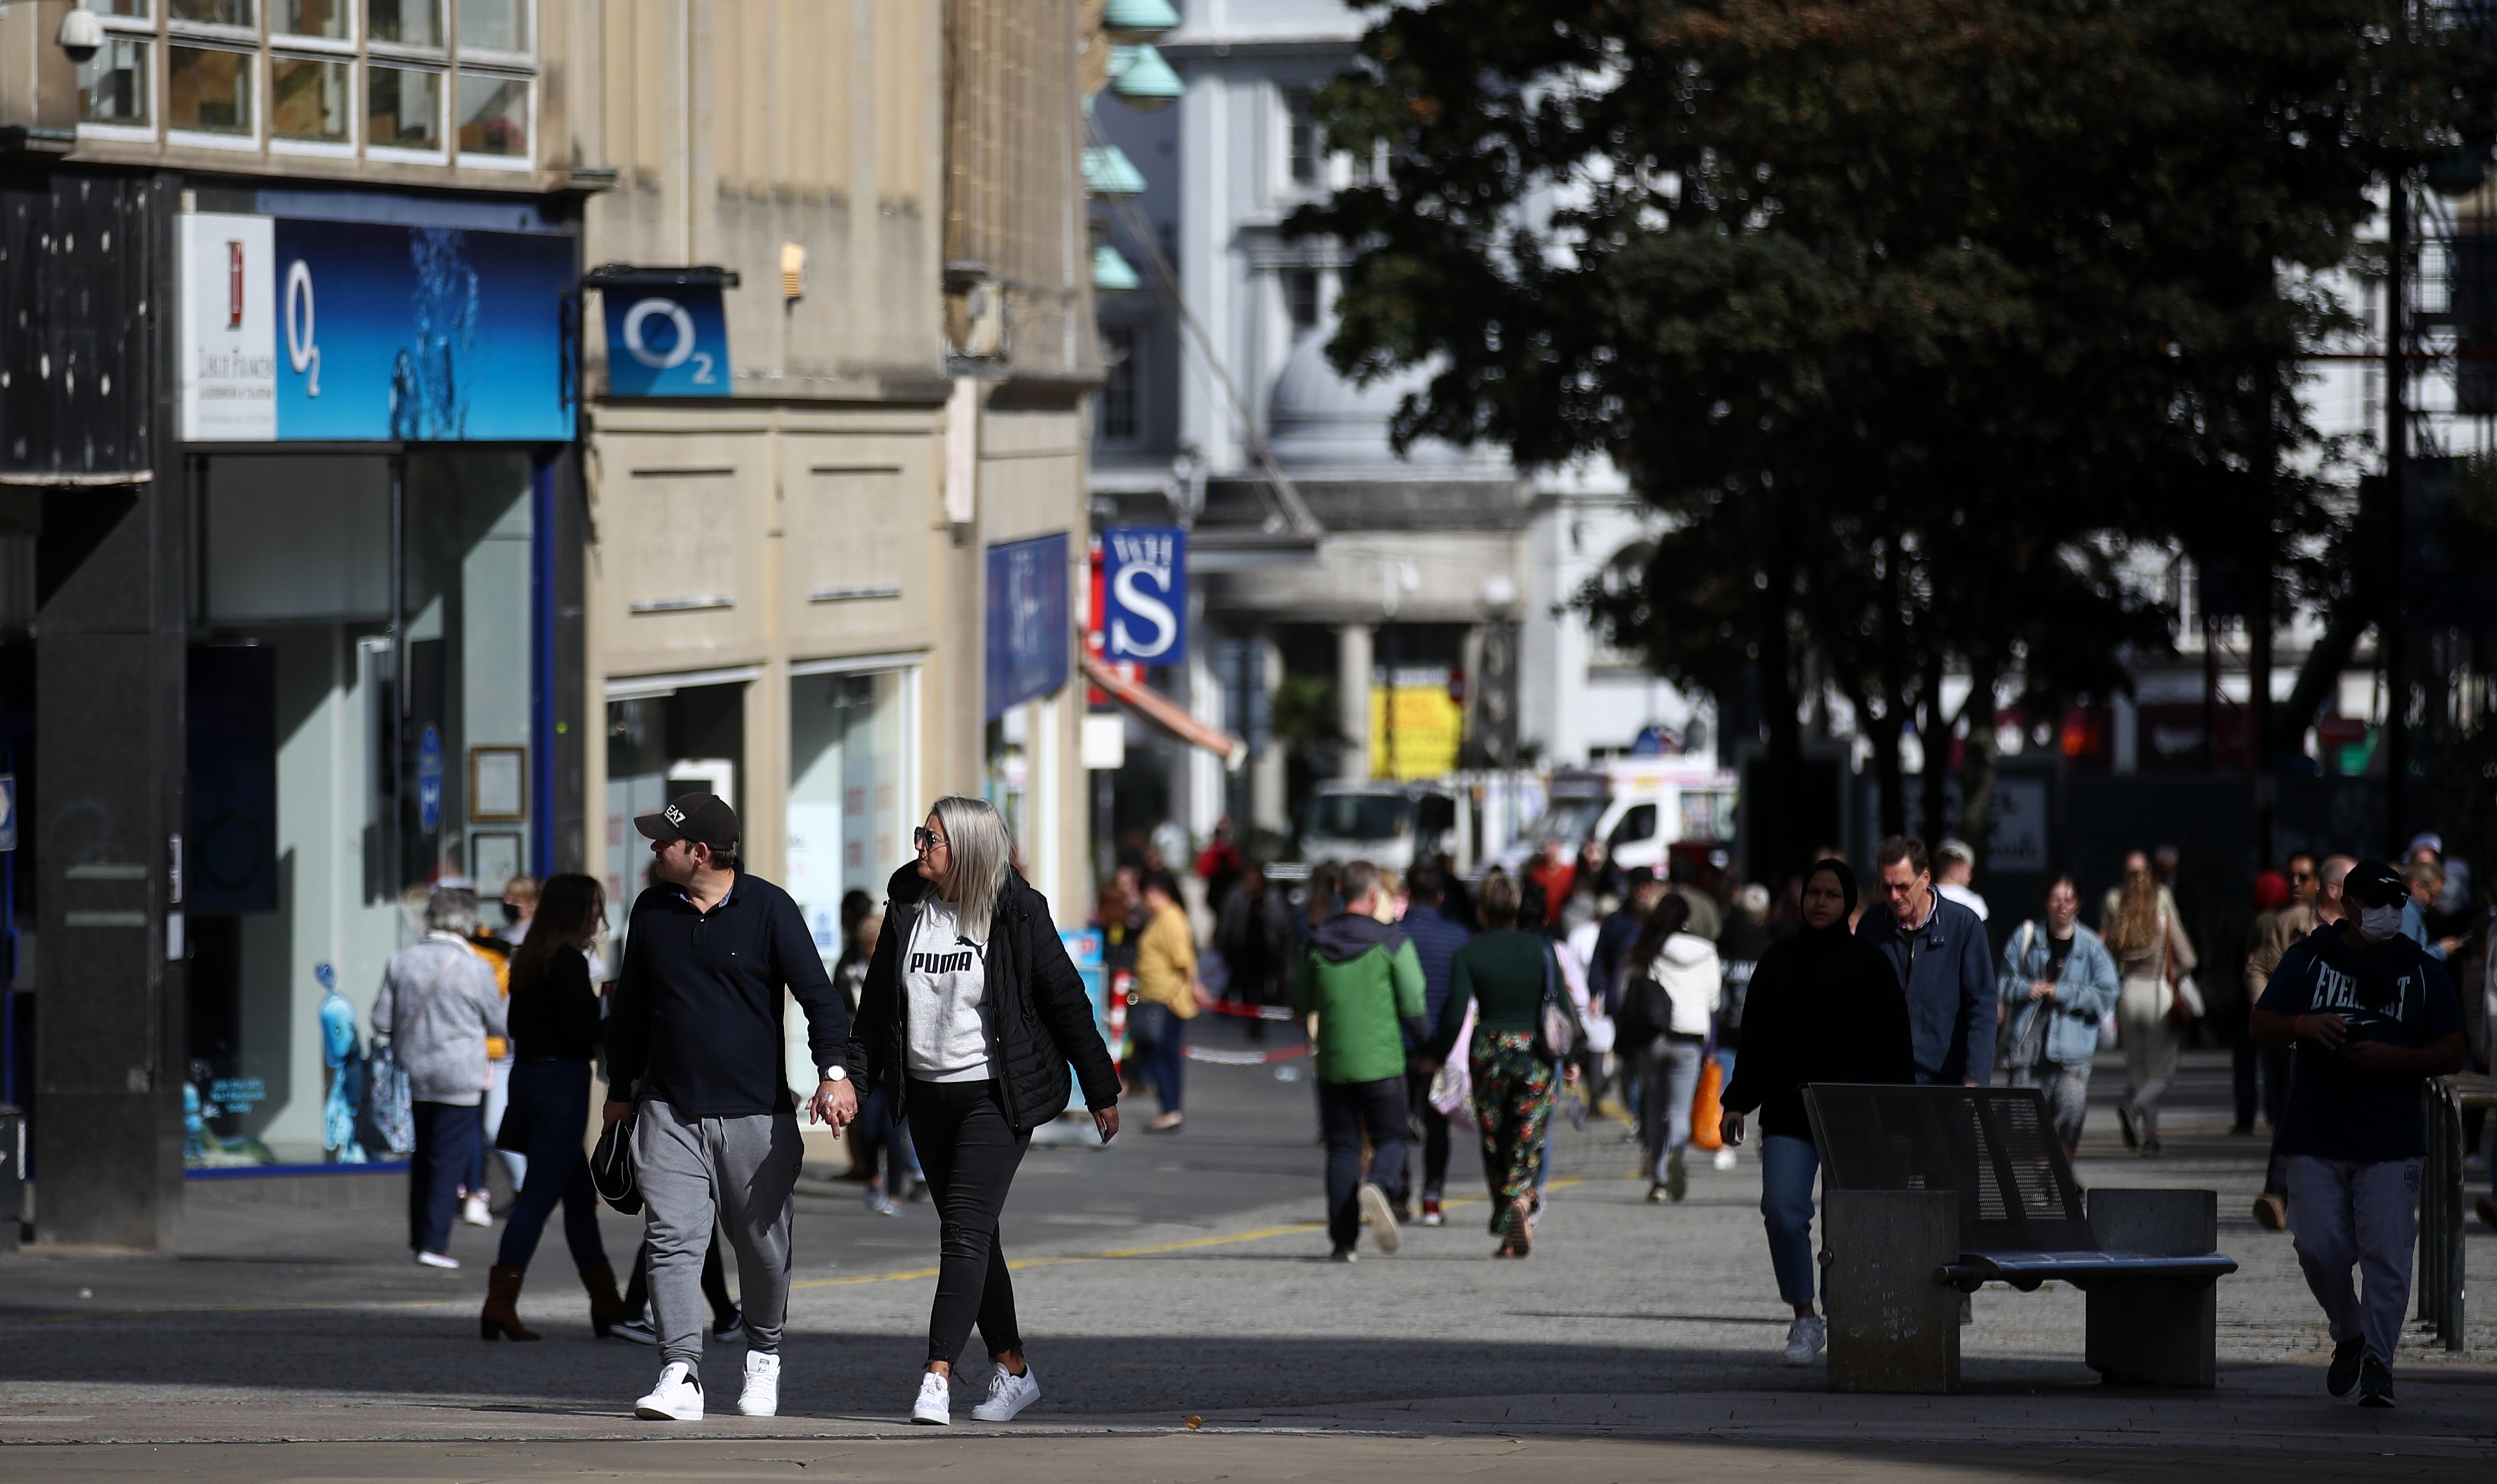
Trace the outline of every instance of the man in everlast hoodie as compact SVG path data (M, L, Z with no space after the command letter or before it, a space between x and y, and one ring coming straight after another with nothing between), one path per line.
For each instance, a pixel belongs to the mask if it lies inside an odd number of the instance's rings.
M1354 862L1343 869L1340 888L1345 910L1314 928L1295 968L1293 987L1296 1008L1318 1016L1314 1052L1320 1107L1328 1150L1326 1180L1333 1259L1350 1262L1365 1215L1379 1249L1392 1253L1402 1241L1384 1188L1402 1188L1409 1126L1405 1091L1407 1031L1423 1041L1424 978L1415 950L1399 928L1377 921L1378 872L1369 862ZM1374 1151L1371 1181L1360 1181L1360 1148L1365 1130Z

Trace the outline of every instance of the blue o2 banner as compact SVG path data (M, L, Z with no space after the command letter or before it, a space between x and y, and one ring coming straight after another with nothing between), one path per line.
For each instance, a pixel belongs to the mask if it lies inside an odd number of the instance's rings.
M212 213L182 216L181 396L184 437L191 441L563 441L573 437L575 241L567 236Z
M1187 607L1186 532L1179 527L1110 527L1102 532L1104 612L1101 624L1105 659L1155 666L1176 666L1185 661L1185 616Z
M649 397L728 396L731 391L728 340L721 292L717 286L674 286L649 290L612 288L603 291L610 394L617 396Z
M994 720L1015 706L1054 693L1068 682L1073 637L1070 621L1067 536L1061 533L1024 542L990 546L987 553L985 717Z

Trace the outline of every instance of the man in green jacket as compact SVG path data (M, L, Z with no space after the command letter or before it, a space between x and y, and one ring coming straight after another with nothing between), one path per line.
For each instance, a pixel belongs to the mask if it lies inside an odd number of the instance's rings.
M1414 949L1398 927L1378 921L1379 876L1375 865L1358 861L1343 868L1340 888L1345 910L1313 930L1293 975L1296 1007L1318 1016L1313 1058L1327 1149L1326 1184L1333 1260L1350 1263L1365 1216L1379 1250L1393 1253L1402 1242L1385 1188L1402 1186L1410 1123L1405 1093L1407 1029L1424 1039L1424 977ZM1365 1131L1374 1152L1370 1181L1360 1179L1360 1150Z

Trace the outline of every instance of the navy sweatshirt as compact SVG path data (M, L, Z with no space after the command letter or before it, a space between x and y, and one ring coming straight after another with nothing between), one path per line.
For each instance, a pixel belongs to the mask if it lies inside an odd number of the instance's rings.
M846 1066L850 1011L834 987L796 902L778 886L740 871L728 895L706 915L676 885L652 885L636 900L608 1029L612 1099L659 1098L682 1115L698 1117L753 1116L791 1109L784 1084L781 1013L784 988L806 1015L810 1057L814 1067Z

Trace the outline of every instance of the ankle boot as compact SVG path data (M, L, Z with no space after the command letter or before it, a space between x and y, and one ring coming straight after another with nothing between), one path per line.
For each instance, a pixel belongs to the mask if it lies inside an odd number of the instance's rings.
M603 1262L582 1273L581 1277L589 1300L591 1324L597 1338L609 1338L614 1324L623 1317L623 1304L618 1296L612 1268L608 1263Z
M506 1338L522 1342L537 1341L542 1337L522 1326L517 1311L517 1302L525 1273L522 1267L498 1265L490 1270L490 1290L480 1315L481 1339L491 1341Z

